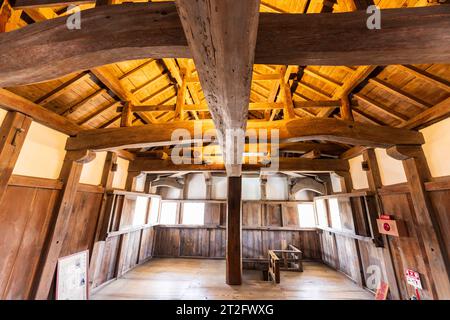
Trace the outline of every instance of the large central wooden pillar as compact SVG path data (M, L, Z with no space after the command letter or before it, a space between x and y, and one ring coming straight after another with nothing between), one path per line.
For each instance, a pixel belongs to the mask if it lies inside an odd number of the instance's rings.
M242 177L228 177L227 208L226 236L227 240L226 255L226 283L230 285L240 285L242 282L242 246L241 242L242 226L242 209L241 201Z

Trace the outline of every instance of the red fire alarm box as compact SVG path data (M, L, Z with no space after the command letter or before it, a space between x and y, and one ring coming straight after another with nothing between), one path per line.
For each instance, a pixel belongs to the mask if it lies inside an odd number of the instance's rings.
M380 233L392 236L397 236L397 237L406 235L405 234L405 230L404 225L401 221L394 220L390 218L392 217L386 215L382 215L379 220L377 218L377 223L378 229Z

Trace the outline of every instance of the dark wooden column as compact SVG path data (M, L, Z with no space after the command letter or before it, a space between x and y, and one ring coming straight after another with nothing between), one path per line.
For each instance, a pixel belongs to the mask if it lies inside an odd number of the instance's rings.
M415 218L417 225L417 231L420 236L419 241L423 243L423 249L426 256L424 259L425 264L430 271L433 280L431 284L433 295L440 299L450 299L449 262L446 249L445 244L439 224L437 215L433 207L424 183L431 180L431 174L424 154L421 146L394 146L387 150L388 155L398 160L402 160L408 183L410 193L414 209Z
M17 112L8 112L0 129L0 203L4 196L15 165L32 121L31 118Z
M104 188L104 192L96 230L95 241L105 240L107 232L108 225L110 217L110 212L108 212L109 205L108 200L107 194L113 189L113 182L115 173L117 170L117 154L113 152L108 152L106 158L102 174L101 184Z
M230 285L240 285L242 282L242 254L241 250L242 216L241 194L242 184L242 177L228 177L227 209L227 213L226 236L227 240L226 255L226 283Z
M42 300L48 299L55 273L57 263L69 226L70 217L78 186L83 166L83 164L92 161L95 157L95 153L87 150L81 151L70 151L66 153L63 166L59 178L63 183L63 187L60 193L55 210L55 221L47 239L45 251L42 253L39 268L35 279L34 294L34 298Z
M376 250L381 250L383 258L382 262L384 266L387 280L389 283L391 299L399 300L401 297L395 272L391 250L389 244L389 238L385 235L379 234L377 227L376 217L369 213L371 232L377 246L381 246ZM378 189L382 187L382 182L376 155L374 149L365 149L362 154L364 161L367 163L368 167L366 171L366 175L368 180L369 190L375 193L375 198L377 203L373 204L378 207L378 212L382 213L382 205L378 195Z

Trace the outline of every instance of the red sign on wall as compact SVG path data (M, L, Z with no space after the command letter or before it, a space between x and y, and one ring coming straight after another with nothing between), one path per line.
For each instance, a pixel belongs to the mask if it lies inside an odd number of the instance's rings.
M410 269L406 269L405 273L406 279L408 284L418 289L422 289L422 287L419 273Z

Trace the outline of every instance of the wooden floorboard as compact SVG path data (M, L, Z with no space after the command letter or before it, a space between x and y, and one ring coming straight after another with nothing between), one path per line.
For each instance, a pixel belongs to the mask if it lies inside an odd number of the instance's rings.
M225 283L225 261L221 260L191 259L169 259L154 259L136 268L115 281L96 292L90 299L96 300L137 299L164 299L185 300L192 299L197 300L206 299L210 300L219 299L260 299L264 300L293 299L373 299L373 295L354 283L342 274L322 264L313 262L304 262L304 273L286 272L281 272L281 284L277 285L262 280L261 271L244 270L242 286L230 286Z

